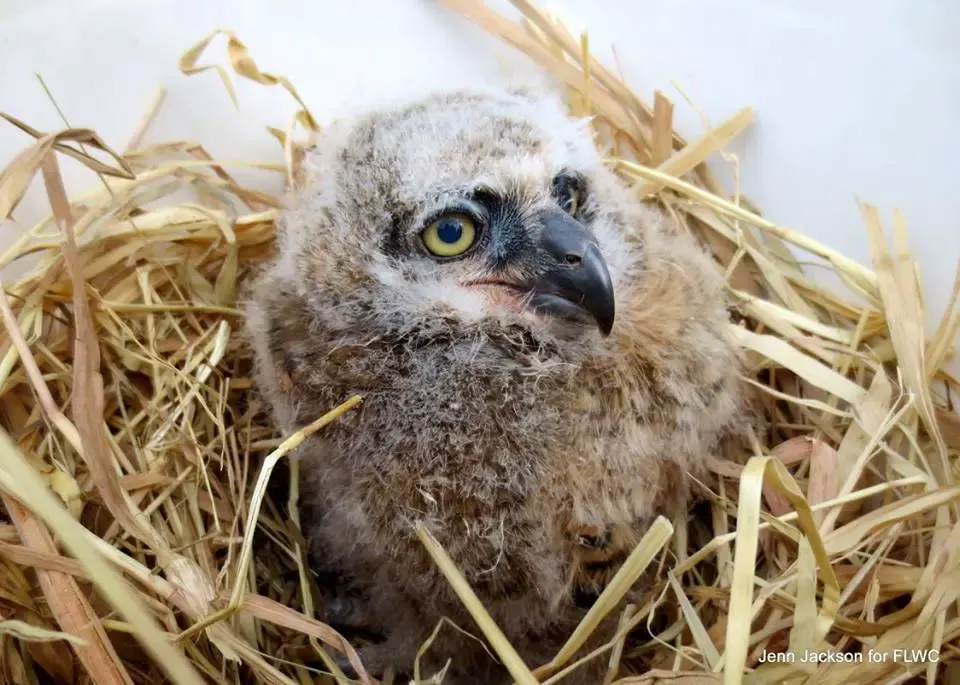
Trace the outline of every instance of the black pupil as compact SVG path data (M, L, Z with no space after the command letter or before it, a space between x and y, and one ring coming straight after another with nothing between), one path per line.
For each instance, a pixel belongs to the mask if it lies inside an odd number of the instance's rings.
M456 243L463 236L463 224L459 219L453 218L442 219L437 228L437 234L440 240L445 243L450 244Z

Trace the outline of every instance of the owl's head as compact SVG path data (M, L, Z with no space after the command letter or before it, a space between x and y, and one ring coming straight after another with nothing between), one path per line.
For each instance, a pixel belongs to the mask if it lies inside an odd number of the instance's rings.
M438 95L400 107L375 112L333 126L307 158L313 179L293 204L281 225L281 263L325 327L399 332L497 323L523 326L535 333L566 338L608 335L615 322L617 284L627 269L636 267L624 240L626 194L602 163L586 122L570 119L559 99L539 92L517 91L465 91Z

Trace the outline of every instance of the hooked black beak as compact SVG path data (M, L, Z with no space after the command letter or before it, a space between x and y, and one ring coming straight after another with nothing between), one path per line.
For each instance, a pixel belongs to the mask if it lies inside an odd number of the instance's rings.
M595 322L604 337L611 332L615 315L615 301L613 287L607 265L595 239L585 226L560 209L546 211L542 216L543 229L540 240L541 262L547 269L533 285L534 291L531 303L535 310L553 315L585 322Z

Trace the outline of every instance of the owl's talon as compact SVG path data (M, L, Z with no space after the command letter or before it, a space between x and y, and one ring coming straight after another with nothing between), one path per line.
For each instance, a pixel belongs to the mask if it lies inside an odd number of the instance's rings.
M326 602L326 610L328 622L332 623L341 624L348 622L349 618L355 611L354 603L347 598L335 597Z
M582 534L578 536L578 541L581 546L593 549L601 549L607 546L609 542L609 537L607 534L597 535L584 535Z
M327 600L325 608L327 622L334 627L345 630L377 633L367 605L363 600L352 597L337 596Z

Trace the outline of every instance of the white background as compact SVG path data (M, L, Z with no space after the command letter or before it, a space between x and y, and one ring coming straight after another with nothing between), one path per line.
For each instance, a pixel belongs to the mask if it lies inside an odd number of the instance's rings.
M960 110L960 4L954 0L739 0L553 0L549 4L577 31L588 28L593 51L613 67L610 45L615 45L628 83L647 100L660 87L676 102L675 117L684 136L696 137L704 130L698 115L671 85L676 81L714 124L746 105L755 107L756 122L731 149L740 159L742 188L771 219L802 231L866 264L870 259L855 196L879 205L887 218L893 205L906 213L925 288L931 327L944 310L960 254L960 187L958 117ZM72 125L96 128L112 146L123 148L158 85L167 86L170 94L147 140L182 139L201 141L216 158L277 158L280 149L262 128L265 123L285 127L294 106L283 91L239 82L240 112L235 111L213 72L186 78L176 70L179 55L209 30L224 26L238 32L263 70L290 76L321 122L378 100L400 98L419 91L494 80L517 71L514 54L429 0L0 0L0 108L45 131L63 127L33 74L41 73ZM17 210L18 225L3 225L0 245L5 245L46 207L37 191ZM28 142L26 137L3 124L0 128L0 163L5 163ZM69 192L85 190L96 180L69 166ZM245 179L276 192L280 180L266 174ZM202 62L225 62L223 42L216 42ZM514 14L506 1L490 0L492 7Z

